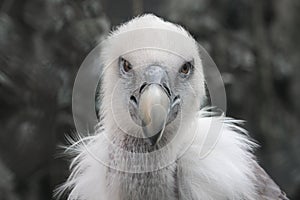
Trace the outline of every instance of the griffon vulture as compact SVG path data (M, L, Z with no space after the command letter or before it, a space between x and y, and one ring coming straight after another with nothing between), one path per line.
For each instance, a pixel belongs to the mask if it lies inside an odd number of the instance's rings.
M206 97L205 78L198 44L188 32L181 26L168 22L151 14L147 14L136 18L116 28L101 45L100 65L104 68L101 80L101 119L93 135L82 138L69 147L67 152L75 153L71 166L72 173L68 179L58 190L68 192L68 200L171 200L175 199L232 200L238 200L287 199L287 197L258 164L253 153L256 145L239 125L239 121L220 115L213 115L209 109L203 109L203 103ZM219 135L211 144L203 142L214 131L218 131Z

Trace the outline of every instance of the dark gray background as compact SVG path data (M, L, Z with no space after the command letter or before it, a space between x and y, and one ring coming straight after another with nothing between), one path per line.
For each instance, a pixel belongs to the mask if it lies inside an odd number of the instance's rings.
M221 71L225 83L228 100L228 115L246 120L245 126L262 147L257 152L259 162L292 199L300 199L300 78L300 2L296 0L218 0L214 1L204 0L125 0L119 1L113 0L0 0L0 200L35 200L52 199L52 190L68 176L68 163L66 158L61 158L58 145L66 144L65 135L71 134L74 130L71 108L71 97L74 78L81 63L90 50L107 34L111 27L131 19L134 15L146 12L152 12L169 20L180 24L187 28L208 51Z

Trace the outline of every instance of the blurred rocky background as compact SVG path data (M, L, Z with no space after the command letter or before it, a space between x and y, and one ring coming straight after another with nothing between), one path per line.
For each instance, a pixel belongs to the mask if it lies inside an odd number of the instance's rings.
M245 126L261 146L257 153L259 162L292 199L300 199L300 36L300 1L294 0L218 0L214 1L204 0L122 0L25 0L21 1L11 0L0 0L0 200L37 200L52 199L52 190L68 176L68 160L60 157L58 145L66 144L65 135L71 134L74 130L71 108L72 85L78 69L84 58L103 38L111 28L144 12L152 12L171 21L182 24L207 49L219 68L226 86L228 102L228 115L246 120Z

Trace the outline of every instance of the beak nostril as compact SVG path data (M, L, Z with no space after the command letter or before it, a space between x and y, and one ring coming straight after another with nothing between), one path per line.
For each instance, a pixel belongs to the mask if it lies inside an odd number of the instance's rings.
M136 99L133 95L130 97L130 101L132 101L136 106L137 104L137 100Z
M173 99L174 102L179 99L180 99L179 95L175 96L174 101Z
M142 93L143 90L147 84L145 81L140 88L139 93Z
M163 83L163 86L167 93L169 97L171 96L171 92L169 88L166 84L167 83Z

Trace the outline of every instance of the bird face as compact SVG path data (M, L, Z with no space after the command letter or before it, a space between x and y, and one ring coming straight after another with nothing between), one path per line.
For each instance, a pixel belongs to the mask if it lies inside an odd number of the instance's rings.
M161 66L158 62L158 64L153 63L148 65L147 65L141 69L137 69L135 74L139 76L140 81L134 86L135 90L134 90L129 98L129 112L133 120L138 124L142 124L143 136L149 138L152 145L155 145L160 139L164 131L166 125L173 121L177 116L181 100L179 95L171 86L171 82L170 78L168 74L170 74L168 67ZM127 66L131 66L130 62L121 57L119 62L120 66L121 75L124 75L126 73L130 73L131 67L128 68Z
M179 127L184 124L193 117L200 108L201 100L205 97L204 78L201 60L198 51L197 44L192 37L185 33L186 35L172 31L157 29L148 29L142 32L136 31L128 31L123 34L117 33L122 31L118 30L116 34L109 38L103 46L104 51L102 58L106 66L103 79L103 105L111 105L101 109L103 109L105 115L106 125L110 124L110 128L117 128L127 134L140 138L146 138L153 147L168 133L176 133ZM123 28L128 30L134 23L123 26Z
M107 95L113 93L111 100L111 104L114 116L113 118L117 125L124 131L136 137L140 137L147 138L151 145L156 145L162 137L165 131L174 129L191 118L200 107L200 95L204 95L201 84L198 81L203 79L201 75L202 71L196 69L195 60L192 56L187 59L183 59L171 52L152 49L144 49L120 56L106 74L115 74L112 82L112 75L108 81L111 89L107 89Z

